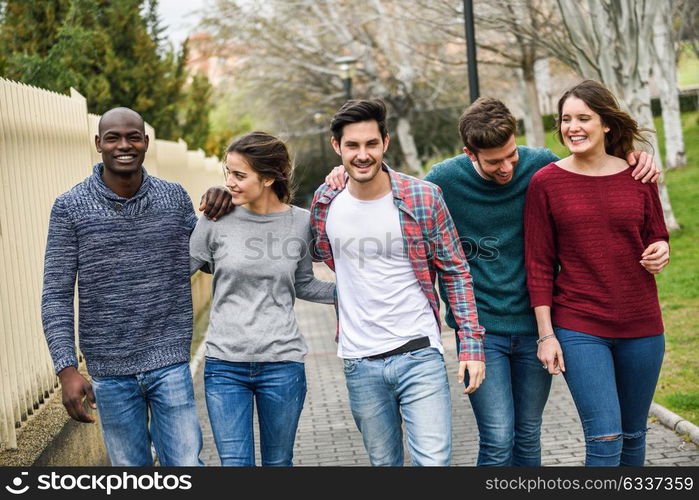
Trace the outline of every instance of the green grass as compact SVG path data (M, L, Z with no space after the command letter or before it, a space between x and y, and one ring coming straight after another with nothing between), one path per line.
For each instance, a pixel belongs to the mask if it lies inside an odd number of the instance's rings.
M678 63L678 86L681 87L699 85L699 60L694 52L688 44L686 43L681 52Z
M666 353L655 397L655 401L699 426L699 338L696 334L699 330L699 111L682 114L685 147L688 164L684 167L666 172L666 181L675 216L681 225L681 229L671 234L671 262L657 278L660 299L666 331ZM557 140L552 132L546 132L547 146L560 157L567 156L568 152ZM664 155L664 138L661 118L656 118L655 125L660 145L660 152ZM526 144L523 135L516 138L518 144Z
M671 235L671 263L658 277L659 292L666 332L666 354L655 398L657 402L699 426L699 366L697 355L699 351L699 338L696 334L699 329L699 112L683 113L683 127L688 166L666 172L666 180L671 201L675 215L682 228Z

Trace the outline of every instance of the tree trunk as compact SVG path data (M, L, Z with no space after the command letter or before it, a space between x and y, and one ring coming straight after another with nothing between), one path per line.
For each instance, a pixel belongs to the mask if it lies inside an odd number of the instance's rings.
M657 20L654 26L654 70L660 93L664 131L666 156L666 167L670 169L686 165L685 149L679 105L679 93L677 83L677 76L676 55L672 39L671 26L671 7L669 1L660 1L658 9Z
M633 118L637 120L640 127L653 129L654 125L650 106L649 79L652 61L653 27L656 20L656 3L645 0L587 0L584 8L578 0L557 0L572 45L576 48L578 72L582 75L600 80L616 95ZM679 229L679 225L673 213L663 175L658 184L667 230ZM659 153L657 137L653 134L649 139L654 150L654 157L657 167L662 170L662 159Z
M525 125L525 133L527 146L532 147L545 147L545 141L543 123L540 110L539 98L533 65L524 64L521 69L522 77L521 81L526 102L526 111L523 118Z
M411 125L407 117L403 116L399 116L397 120L396 131L400 144L400 145L409 174L417 176L422 176L422 170L413 134Z
M654 129L652 112L650 106L650 98L648 86L633 88L626 86L626 94L623 100L627 103L631 116L636 119L640 127ZM666 225L668 230L672 231L680 228L679 224L676 219L673 212L667 188L664 179L664 174L661 174L658 184L659 194L663 210ZM662 170L663 163L656 134L649 134L648 138L654 151L654 159L658 168Z
M552 114L556 112L555 105L553 101L553 97L551 85L551 74L549 60L547 56L540 59L537 59L534 65L534 69L536 82L539 93L539 98L540 108L544 114Z

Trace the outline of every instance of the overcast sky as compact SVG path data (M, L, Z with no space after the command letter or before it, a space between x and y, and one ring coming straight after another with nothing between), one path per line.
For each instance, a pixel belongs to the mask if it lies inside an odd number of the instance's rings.
M201 9L207 4L207 0L159 0L159 9L162 26L167 27L166 34L169 39L178 47L195 28L198 22L199 17L194 11Z

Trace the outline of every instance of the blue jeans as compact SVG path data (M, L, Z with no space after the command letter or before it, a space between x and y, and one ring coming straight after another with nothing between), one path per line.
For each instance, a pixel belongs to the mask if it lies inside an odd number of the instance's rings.
M296 362L233 362L207 357L204 371L206 401L214 438L222 466L255 466L253 415L253 398L256 402L260 431L260 452L263 466L292 466L294 442L299 420L306 394L305 364Z
M92 383L107 451L113 466L153 466L152 441L161 466L193 466L204 465L198 458L202 447L202 436L198 418L189 363L185 362L129 376L92 377Z
M402 466L404 461L401 422L405 422L408 443L413 465L420 466L430 465L439 466L449 465L451 456L451 403L448 380L443 357L436 348L429 347L376 360L364 358L344 359L344 370L352 414L361 434L372 465L377 466Z
M481 386L469 396L479 430L479 451L477 466L541 466L541 428L543 411L550 391L551 377L537 358L536 336L486 334L484 338L484 347L486 367L486 377ZM468 372L466 372L465 385L469 383ZM457 353L459 343L457 335Z
M644 466L645 450L648 413L657 382L664 354L664 335L635 338L606 338L556 327L555 332L561 345L566 369L564 375L580 416L586 442L586 466Z

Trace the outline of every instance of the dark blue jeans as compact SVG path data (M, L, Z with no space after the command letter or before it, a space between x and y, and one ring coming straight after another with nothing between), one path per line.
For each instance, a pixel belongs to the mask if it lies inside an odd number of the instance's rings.
M206 402L215 442L223 466L255 466L253 415L253 402L256 402L260 431L260 452L263 466L292 466L293 450L296 432L306 393L305 364L296 362L230 362L207 357L204 371Z
M551 377L537 358L536 336L486 334L484 342L486 377L481 386L469 396L479 430L479 450L477 466L541 466L541 444L540 439L543 411L550 391ZM468 386L468 371L464 382Z
M564 375L580 416L586 442L586 466L644 466L648 413L657 382L664 354L664 335L646 337L617 339L600 337L555 326L555 332L561 345L566 370Z

